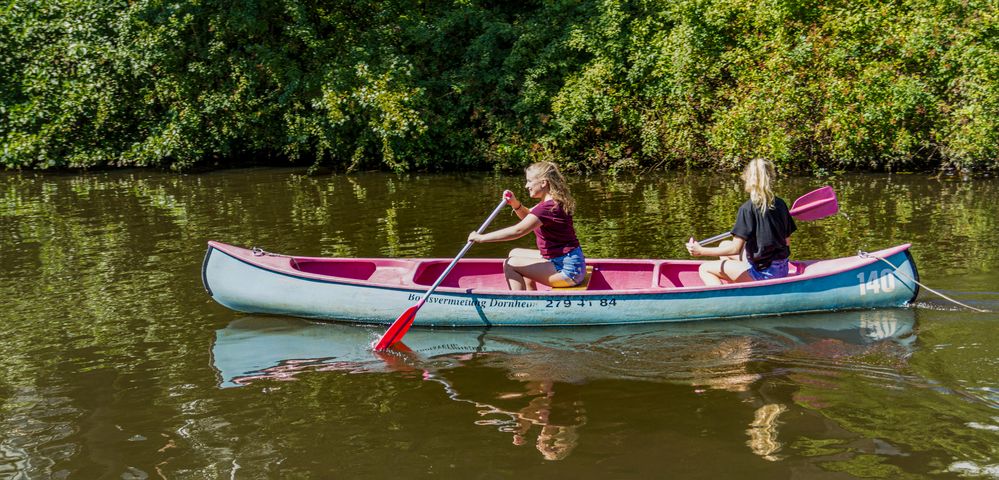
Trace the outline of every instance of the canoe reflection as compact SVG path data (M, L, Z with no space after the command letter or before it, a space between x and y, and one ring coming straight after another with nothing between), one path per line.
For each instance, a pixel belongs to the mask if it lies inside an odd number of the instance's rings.
M708 389L736 392L757 409L747 429L749 449L767 460L780 460L779 416L792 406L770 399L759 380L777 364L815 365L863 355L873 349L894 351L893 358L906 359L914 339L915 312L909 308L722 321L607 327L492 329L413 329L407 334L404 349L375 353L370 346L383 333L381 328L337 323L315 323L295 318L246 316L217 331L212 353L220 387L234 387L260 380L290 380L302 372L401 372L441 384L451 400L473 404L482 418L476 424L489 425L510 434L515 445L527 444L536 431L535 446L545 459L558 460L570 455L587 420L583 403L573 395L586 382L605 379L625 379L690 385L696 392ZM475 392L461 370L490 368L505 377L485 382L488 392Z

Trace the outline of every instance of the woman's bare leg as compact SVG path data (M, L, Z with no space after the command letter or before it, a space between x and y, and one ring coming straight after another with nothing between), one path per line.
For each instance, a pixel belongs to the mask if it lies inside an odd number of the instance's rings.
M562 275L556 271L552 263L542 257L539 251L535 250L518 248L511 251L504 264L504 272L511 290L536 290L536 283L541 283L545 285L551 285L554 280L564 280Z
M723 284L725 280L731 282L749 281L751 278L748 274L748 266L744 260L745 250L736 255L727 255L719 257L721 260L713 261L708 261L701 264L698 271L700 277L704 285L714 286ZM732 240L725 240L718 245L724 247L731 244Z
M711 286L722 285L723 281L736 282L743 282L751 280L748 270L749 266L746 262L739 260L722 259L717 261L710 261L702 263L698 271L700 278L705 285Z

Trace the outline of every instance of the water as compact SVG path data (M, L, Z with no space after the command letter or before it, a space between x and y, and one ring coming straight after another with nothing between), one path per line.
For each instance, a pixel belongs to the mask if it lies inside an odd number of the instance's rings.
M412 352L376 354L366 346L382 332L377 327L317 323L291 318L243 315L214 304L200 285L201 261L209 239L283 253L324 256L451 257L492 209L502 188L521 189L523 178L486 175L385 175L307 177L294 170L251 169L188 176L136 171L74 175L0 174L0 293L5 302L0 314L0 478L622 478L844 478L999 477L999 314L970 312L924 290L913 308L650 326L566 329L412 330L405 339ZM779 192L788 201L827 182L837 190L844 215L800 224L791 244L797 259L840 256L910 242L923 283L974 307L999 311L999 182L909 175L868 175L782 181ZM573 178L579 236L591 257L686 258L683 240L726 231L742 198L736 176L672 175ZM513 244L477 244L469 256L502 256L510 247L532 245L529 237ZM502 213L495 226L511 224L515 217Z

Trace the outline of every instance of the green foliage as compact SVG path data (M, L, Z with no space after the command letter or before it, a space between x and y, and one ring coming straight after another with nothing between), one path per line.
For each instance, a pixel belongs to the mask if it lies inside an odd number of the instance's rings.
M596 1L589 0L414 2L409 1L209 0L98 2L91 0L46 0L8 3L0 9L0 163L9 168L156 166L184 169L221 160L282 159L341 169L441 170L493 168L510 170L543 157L577 170L696 167L735 168L748 157L766 156L787 170L960 168L999 169L999 21L996 0L805 1L757 0Z

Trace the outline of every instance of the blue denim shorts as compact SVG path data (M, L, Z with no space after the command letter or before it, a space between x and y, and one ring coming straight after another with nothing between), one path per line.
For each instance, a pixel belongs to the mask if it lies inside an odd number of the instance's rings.
M581 247L577 247L563 256L548 259L554 265L557 272L561 273L566 280L566 285L551 285L556 287L575 286L584 280L586 271L585 260Z
M788 276L789 267L789 263L788 259L783 259L781 260L774 260L768 268L761 271L756 269L751 263L748 271L751 277L755 280L763 280L781 278Z

